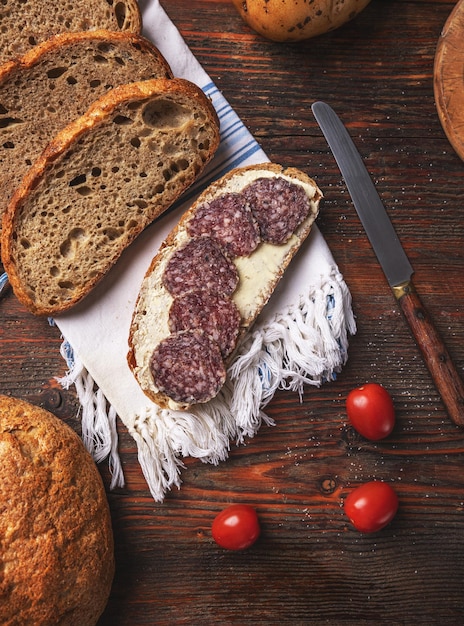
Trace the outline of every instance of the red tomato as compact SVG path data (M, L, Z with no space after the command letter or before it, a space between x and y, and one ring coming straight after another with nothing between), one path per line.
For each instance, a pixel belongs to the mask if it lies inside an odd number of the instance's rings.
M379 384L375 383L369 383L353 390L347 395L346 406L347 414L350 422L355 429L363 436L367 439L375 441L385 438L392 432L395 424L395 412L392 399L387 390Z
M245 504L233 504L219 513L214 520L212 526L212 535L217 544L224 548L231 550L241 550L250 547L258 538L260 534L260 527L258 517L255 510L252 506Z
M374 480L361 485L353 490L346 498L344 504L344 509L346 514L357 530L366 533L376 532L390 523L396 514L398 507L398 496L392 487L388 484L384 482Z

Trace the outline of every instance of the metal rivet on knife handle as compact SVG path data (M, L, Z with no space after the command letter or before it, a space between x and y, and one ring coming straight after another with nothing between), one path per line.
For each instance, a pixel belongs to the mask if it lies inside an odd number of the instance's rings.
M415 339L434 382L451 419L456 425L464 427L464 385L438 332L423 305L411 281L413 271L369 174L347 130L331 107L323 102L315 102L312 106L313 113L330 147L344 179L358 214L377 257Z

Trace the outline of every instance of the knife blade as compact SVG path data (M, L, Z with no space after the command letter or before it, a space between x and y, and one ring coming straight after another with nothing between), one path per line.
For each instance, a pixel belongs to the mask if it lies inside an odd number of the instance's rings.
M464 427L464 383L460 377L445 345L411 281L414 271L406 255L378 193L357 149L347 130L333 109L324 102L319 101L312 104L313 114L323 133L340 170L362 224L394 295L407 322L437 389L452 421L460 427Z

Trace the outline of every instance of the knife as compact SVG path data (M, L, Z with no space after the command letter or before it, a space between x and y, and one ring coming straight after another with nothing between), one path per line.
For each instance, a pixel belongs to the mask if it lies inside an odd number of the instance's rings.
M312 104L313 114L323 133L339 167L360 219L389 284L410 328L437 389L451 419L456 425L464 427L464 385L451 359L447 349L424 306L412 282L413 269L405 253L369 174L347 130L337 115L330 106L319 101Z

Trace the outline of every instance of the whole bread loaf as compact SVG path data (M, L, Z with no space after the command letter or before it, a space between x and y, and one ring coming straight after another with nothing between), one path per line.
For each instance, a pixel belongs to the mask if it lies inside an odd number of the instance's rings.
M144 277L134 311L129 338L128 364L140 386L147 396L161 407L182 410L192 405L209 401L218 393L225 381L227 368L241 339L251 326L270 297L288 265L309 233L316 217L322 194L314 181L302 171L269 163L235 169L209 187L184 215L159 249Z
M76 118L83 114L92 103L109 90L117 85L154 78L168 78L173 76L169 66L156 47L147 40L136 34L101 30L97 31L60 34L35 47L19 60L6 63L0 66L0 220L16 188L31 165L56 133Z
M103 29L113 31L128 31L140 34L142 26L141 12L136 0L88 0L71 2L64 0L54 0L51 4L50 0L8 0L1 3L0 63L22 56L27 50L59 33L70 31L74 32Z
M4 215L2 234L2 261L16 296L36 315L53 315L62 312L80 301L106 273L125 249L145 227L168 208L194 181L214 154L219 144L219 122L213 106L200 88L185 79L155 79L116 87L92 105L85 115L72 122L55 137L28 171Z
M110 513L103 484L93 460L74 431L59 419L47 411L21 400L0 395L0 554L1 564L0 587L0 625L5 626L49 626L53 624L64 626L94 626L107 604L114 574L114 550Z

